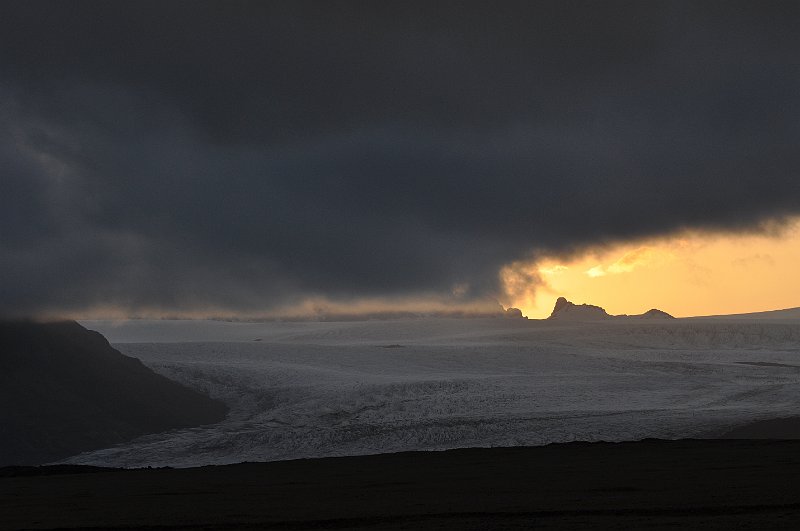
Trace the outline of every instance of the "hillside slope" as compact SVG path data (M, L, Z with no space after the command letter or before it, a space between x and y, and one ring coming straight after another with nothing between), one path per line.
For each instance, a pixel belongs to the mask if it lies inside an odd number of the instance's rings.
M42 463L69 456L83 451L110 446L149 433L218 422L228 413L225 405L155 373L140 362L113 349L101 334L86 329L74 322L41 323L25 322L0 322L0 461L0 465Z

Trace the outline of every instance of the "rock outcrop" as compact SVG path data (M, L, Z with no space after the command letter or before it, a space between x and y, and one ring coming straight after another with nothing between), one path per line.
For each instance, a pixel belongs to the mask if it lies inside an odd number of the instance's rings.
M513 307L508 307L505 311L503 315L506 318L510 318L521 319L525 318L521 310L517 308Z
M674 319L674 317L667 313L657 309L653 309L649 310L643 314L635 315L610 315L602 307L586 304L577 305L569 301L563 297L559 297L556 302L553 310L548 320L583 321L622 320L623 319Z
M611 317L602 307L586 304L577 305L569 301L563 297L559 297L551 314L547 319L590 321L610 319Z
M218 422L228 413L225 405L157 374L136 359L123 355L112 347L101 334L86 329L75 322L40 323L28 322L0 322L0 465L45 463L86 451L110 446L149 433Z
M635 317L639 317L643 319L674 319L676 318L666 312L653 308L642 314L639 316L633 316Z

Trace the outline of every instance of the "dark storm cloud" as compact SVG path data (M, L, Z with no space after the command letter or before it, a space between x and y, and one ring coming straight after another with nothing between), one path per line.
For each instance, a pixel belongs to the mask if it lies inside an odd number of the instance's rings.
M558 2L531 3L241 2L7 2L0 7L0 87L2 190L0 197L0 307L6 314L79 309L99 305L184 311L211 306L244 312L266 311L311 295L335 299L449 293L454 285L469 285L465 298L493 295L500 266L536 251L563 252L589 244L663 233L686 227L747 230L768 219L800 213L800 108L799 104L800 5L793 2Z

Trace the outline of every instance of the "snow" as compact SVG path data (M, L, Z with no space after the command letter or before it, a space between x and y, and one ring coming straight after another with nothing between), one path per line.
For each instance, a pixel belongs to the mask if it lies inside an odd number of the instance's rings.
M800 322L712 322L686 321L565 324L517 319L431 319L340 323L230 323L214 321L169 321L83 322L84 326L102 332L121 352L138 358L156 371L226 402L232 409L227 419L219 424L150 435L120 446L74 456L65 462L110 466L185 466L479 446L541 445L555 442L695 437L718 433L740 422L796 414L800 388Z

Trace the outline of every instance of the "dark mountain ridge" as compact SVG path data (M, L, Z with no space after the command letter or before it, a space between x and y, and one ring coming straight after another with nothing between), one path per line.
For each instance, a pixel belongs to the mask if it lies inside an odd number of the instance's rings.
M20 321L12 322L0 322L0 461L0 465L44 463L82 452L110 446L149 433L218 422L227 415L227 406L155 373L137 359L126 356L115 350L101 334L89 330L74 322L37 323Z
M627 319L631 320L638 319L675 319L672 315L657 309L651 309L642 314L632 315L609 315L603 307L587 304L574 304L563 297L558 297L551 315L546 319L551 320L586 321L619 320Z

